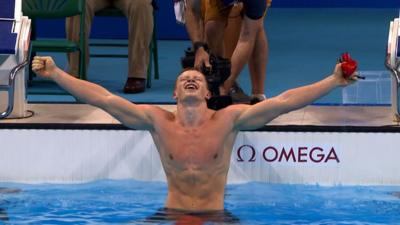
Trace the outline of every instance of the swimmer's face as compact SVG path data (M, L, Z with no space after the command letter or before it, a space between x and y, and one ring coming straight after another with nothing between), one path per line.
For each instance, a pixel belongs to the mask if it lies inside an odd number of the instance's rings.
M198 71L194 70L187 70L178 76L174 93L174 97L175 99L179 99L181 100L191 96L191 97L195 97L201 99L207 99L210 97L210 93L207 87L207 83L203 74Z

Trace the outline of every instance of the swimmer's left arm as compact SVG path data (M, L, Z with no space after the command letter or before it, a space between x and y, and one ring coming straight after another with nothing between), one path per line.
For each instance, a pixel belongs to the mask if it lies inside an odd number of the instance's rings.
M236 121L235 122L235 128L239 130L248 130L260 128L278 116L301 108L310 104L328 93L339 86L344 86L354 82L356 73L347 79L343 79L343 74L339 64L337 64L334 73L322 80L312 84L289 90L275 97L251 106L240 106L242 108Z

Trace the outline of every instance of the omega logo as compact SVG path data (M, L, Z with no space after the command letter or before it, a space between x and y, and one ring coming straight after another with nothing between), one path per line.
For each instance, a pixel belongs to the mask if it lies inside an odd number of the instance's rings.
M336 163L340 163L340 161L334 147L326 149L317 146L311 147L291 147L286 150L285 147L279 148L272 146L268 146L261 151L262 160L269 162L284 162L305 163L309 162L316 163L326 163L330 161L335 161ZM256 150L253 146L249 145L241 145L237 150L237 162L256 162Z

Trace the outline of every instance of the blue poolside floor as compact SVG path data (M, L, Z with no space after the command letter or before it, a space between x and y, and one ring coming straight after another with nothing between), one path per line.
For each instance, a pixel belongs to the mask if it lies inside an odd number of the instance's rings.
M271 8L265 20L265 25L270 47L269 60L267 68L266 93L268 97L274 96L288 89L316 81L331 73L337 59L342 52L349 52L359 63L359 71L381 71L385 70L383 63L385 54L390 20L398 16L398 9L377 9L315 8L311 9L303 8ZM123 96L135 102L160 103L173 103L172 94L175 79L180 70L180 58L183 54L183 50L190 45L190 41L158 40L159 56L160 79L152 81L152 88L148 89L144 93L132 95L123 94L122 90L127 74L127 59L105 58L92 58L88 73L88 79L103 86L116 94ZM65 95L48 96L44 95L28 95L29 102L65 101L75 101L72 97ZM331 104L342 104L342 91L338 89L321 99L316 103ZM239 82L244 90L249 94L251 87L247 68L241 74ZM52 54L61 68L65 68L67 58L62 54ZM29 91L46 90L55 88L53 84L40 85L34 84ZM120 52L122 49L102 49L98 47L93 47L91 52L108 51Z

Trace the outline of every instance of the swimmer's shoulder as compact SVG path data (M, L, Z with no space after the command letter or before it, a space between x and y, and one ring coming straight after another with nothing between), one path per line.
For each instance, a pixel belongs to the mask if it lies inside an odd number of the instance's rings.
M244 104L234 104L224 108L217 111L215 111L215 117L224 117L231 116L234 118L238 116L245 110L249 107L250 107L250 105Z
M171 108L166 107L168 108L161 107L157 105L146 105L147 109L151 114L152 117L159 119L174 120L176 116L175 115L175 110L172 106Z

